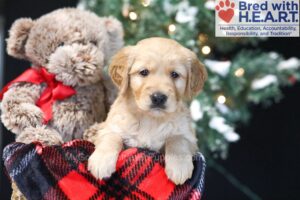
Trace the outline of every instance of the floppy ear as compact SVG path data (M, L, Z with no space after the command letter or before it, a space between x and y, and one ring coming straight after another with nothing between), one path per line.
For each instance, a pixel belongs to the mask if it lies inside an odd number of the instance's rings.
M129 83L129 71L131 67L133 60L133 59L130 55L132 52L132 48L130 45L129 47L125 47L120 50L115 56L113 56L111 63L109 67L109 72L110 76L115 84L119 89L121 93L125 92L127 90Z
M202 89L207 78L207 72L204 66L198 59L195 53L191 52L190 53L190 65L187 83L186 92L186 96L190 99L191 99L197 95L201 90Z
M17 20L16 20L11 27L9 31L9 37L6 39L7 43L7 50L8 54L17 58L24 59L26 58L25 53L25 45L29 35L30 31L34 24L33 20L29 18L22 18Z

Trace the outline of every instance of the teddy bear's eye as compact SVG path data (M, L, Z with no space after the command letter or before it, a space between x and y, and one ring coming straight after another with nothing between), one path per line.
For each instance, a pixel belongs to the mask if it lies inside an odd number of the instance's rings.
M98 42L96 40L93 40L89 42L96 46L98 45Z
M60 42L62 43L59 43L58 47L64 46L64 42Z

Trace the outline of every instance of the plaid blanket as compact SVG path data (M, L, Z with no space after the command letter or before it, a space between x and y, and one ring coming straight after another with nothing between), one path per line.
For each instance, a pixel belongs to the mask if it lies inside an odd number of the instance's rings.
M200 199L203 191L204 181L205 162L203 156L199 153L195 156L194 163L195 169L193 173L193 177L184 184L177 186L168 179L164 171L164 160L162 155L158 153L142 149L132 148L122 151L117 162L117 170L109 179L103 180L96 180L87 170L87 161L89 156L94 150L94 145L89 142L81 140L75 140L59 146L44 146L40 143L36 142L29 144L17 143L13 143L9 145L4 149L3 156L5 166L10 178L14 180L21 191L27 199L76 199L80 200L89 199L170 199Z

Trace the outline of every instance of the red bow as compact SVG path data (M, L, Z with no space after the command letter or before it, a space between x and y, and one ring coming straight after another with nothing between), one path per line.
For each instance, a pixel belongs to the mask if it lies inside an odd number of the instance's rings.
M44 114L43 119L43 123L46 124L52 119L52 107L53 103L57 100L62 100L76 94L76 92L72 87L64 85L62 82L58 81L55 79L55 75L48 72L45 68L41 67L40 69L31 68L27 70L14 80L9 83L4 87L0 93L0 100L4 99L3 98L4 93L8 90L11 85L15 83L24 82L36 84L46 83L48 85L47 86L42 93L39 99L37 100L36 105L41 108Z

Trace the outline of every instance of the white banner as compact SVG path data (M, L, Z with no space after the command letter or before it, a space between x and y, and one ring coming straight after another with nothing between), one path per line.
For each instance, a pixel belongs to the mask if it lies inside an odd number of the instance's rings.
M215 15L215 29L217 37L299 37L299 0L216 0Z

